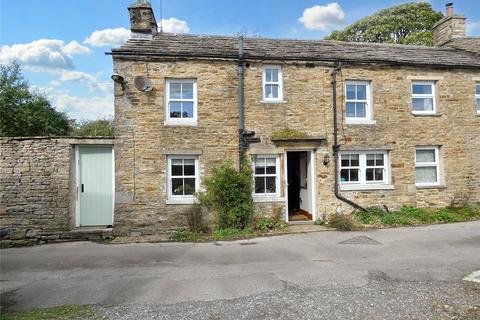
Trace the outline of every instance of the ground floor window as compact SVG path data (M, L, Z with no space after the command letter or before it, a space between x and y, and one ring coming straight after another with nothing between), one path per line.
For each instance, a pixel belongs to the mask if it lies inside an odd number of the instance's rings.
M193 200L195 192L198 191L199 181L198 157L194 156L168 156L168 195L169 199L188 200Z
M388 175L389 168L388 167L388 153L385 151L346 151L341 153L340 154L340 164L339 181L341 185L375 185L386 184L389 182Z
M254 181L254 196L274 196L278 195L279 191L279 156L268 156L254 156L253 159Z
M440 182L440 170L439 151L439 147L417 147L415 154L415 169L416 185L421 186L438 185Z

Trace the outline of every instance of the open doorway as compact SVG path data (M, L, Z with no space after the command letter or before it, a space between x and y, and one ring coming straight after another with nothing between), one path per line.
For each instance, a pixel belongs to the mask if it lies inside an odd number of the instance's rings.
M310 151L287 151L287 185L288 221L312 221L312 193L311 178Z

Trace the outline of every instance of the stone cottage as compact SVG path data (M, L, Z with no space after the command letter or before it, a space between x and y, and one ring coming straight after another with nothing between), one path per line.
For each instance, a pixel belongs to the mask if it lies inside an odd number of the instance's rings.
M150 5L141 2L130 7L132 38L119 48L112 50L115 86L115 166L116 198L114 227L117 234L149 234L167 231L184 223L184 211L195 201L194 192L200 189L204 178L215 167L227 159L239 164L239 155L244 151L254 167L254 201L259 214L268 214L280 207L287 221L315 220L334 212L345 212L372 206L394 209L402 205L438 207L455 203L480 201L480 38L465 38L465 17L453 13L453 7L447 7L447 15L434 26L436 47L384 44L169 34L157 32L157 25Z

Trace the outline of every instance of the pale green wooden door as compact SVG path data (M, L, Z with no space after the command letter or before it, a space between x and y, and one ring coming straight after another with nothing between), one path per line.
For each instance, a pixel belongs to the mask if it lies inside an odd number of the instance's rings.
M112 147L96 146L79 146L79 167L80 183L79 187L80 201L80 226L100 226L113 224L113 179L112 156Z

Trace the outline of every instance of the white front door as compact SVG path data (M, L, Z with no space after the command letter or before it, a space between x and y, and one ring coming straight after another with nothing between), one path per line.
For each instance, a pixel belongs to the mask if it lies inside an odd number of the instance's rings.
M113 151L112 146L77 146L77 192L78 196L77 201L77 217L76 226L107 226L113 224L113 184Z

